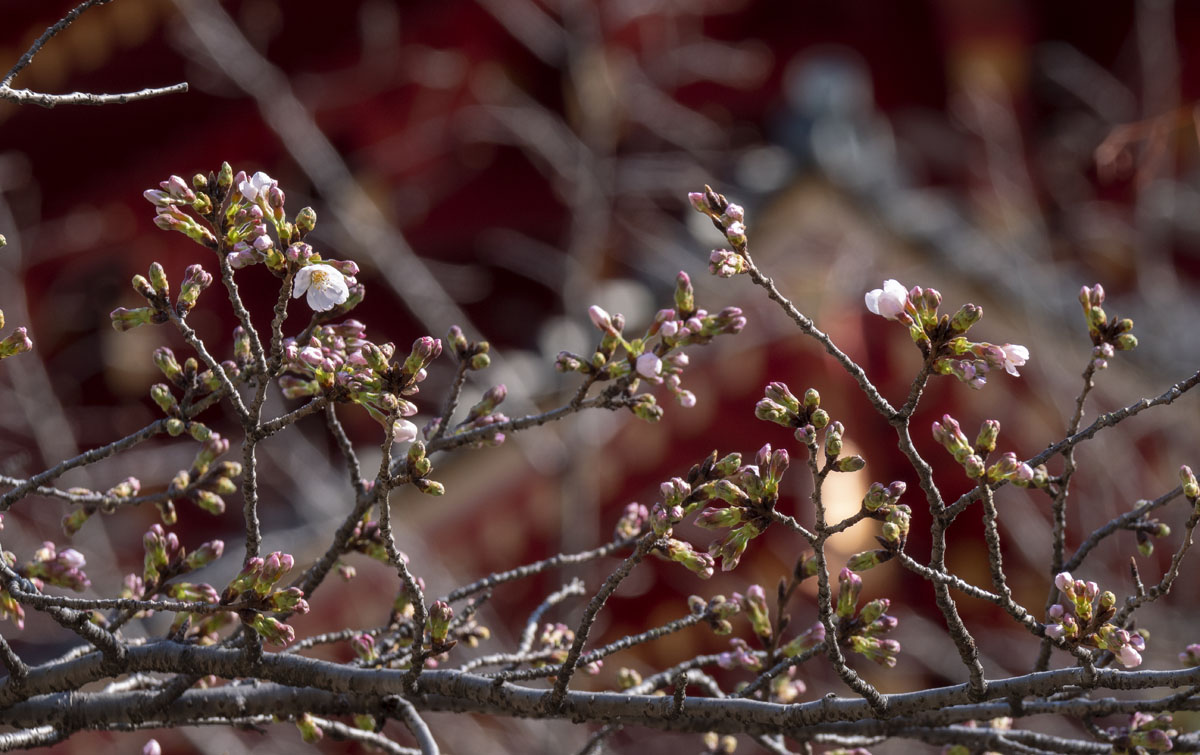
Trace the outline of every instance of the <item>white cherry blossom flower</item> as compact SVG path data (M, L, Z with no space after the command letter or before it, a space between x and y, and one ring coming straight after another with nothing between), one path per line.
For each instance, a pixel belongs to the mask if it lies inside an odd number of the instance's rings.
M884 282L882 289L875 289L865 294L865 302L868 309L873 313L891 320L898 320L905 311L908 300L908 292L903 285L894 279L889 279Z
M301 268L295 275L292 298L298 298L307 292L307 302L314 311L324 312L348 300L349 290L344 276L332 266L321 264L314 264Z
M278 185L276 181L263 171L258 171L246 180L241 182L238 186L238 190L247 201L254 202L260 195L264 195L273 186Z

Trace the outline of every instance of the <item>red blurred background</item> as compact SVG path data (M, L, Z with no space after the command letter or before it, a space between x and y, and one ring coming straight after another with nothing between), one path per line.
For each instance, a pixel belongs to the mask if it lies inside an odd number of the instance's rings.
M1188 117L1200 83L1200 12L1192 4L973 0L882 2L414 2L180 2L120 0L88 12L42 50L14 84L40 91L123 91L188 81L189 93L120 106L41 108L0 103L0 302L9 326L27 325L36 346L0 371L0 473L23 477L153 420L151 350L165 341L183 355L186 347L164 328L113 333L106 313L137 302L127 280L158 259L175 282L189 263L212 263L182 237L157 231L141 192L173 173L187 176L219 166L268 171L288 194L289 208L316 207L318 251L361 264L368 298L355 313L373 338L400 344L458 323L500 356L469 393L506 382L509 416L560 405L576 383L550 368L559 349L587 350L586 306L595 302L641 326L668 302L675 272L690 272L702 307L743 306L751 323L741 335L696 352L684 382L700 399L692 411L667 404L667 419L654 427L617 415L582 416L511 438L503 448L434 459L447 496L394 495L405 550L434 595L494 570L605 542L624 503L653 503L659 485L715 449L751 455L765 441L803 456L786 430L753 420L752 408L769 379L817 389L868 468L826 487L834 513L852 514L869 481L905 480L914 517L909 553L927 554L928 510L885 422L874 414L845 374L744 280L718 281L705 273L708 252L721 238L687 207L685 194L708 183L746 206L755 259L894 401L903 396L920 360L902 330L865 312L861 296L887 278L939 289L950 312L967 300L985 307L979 338L1026 344L1033 355L1020 380L996 375L980 393L945 379L933 382L914 425L917 445L936 466L949 461L924 428L948 411L972 434L985 417L1002 420L1000 449L1028 457L1063 436L1090 347L1075 298L1081 284L1104 283L1110 312L1134 317L1142 345L1103 373L1088 416L1158 393L1196 369L1200 219L1195 134ZM1196 459L1196 400L1190 397L1106 433L1080 452L1068 549L1101 522L1176 485L1174 469ZM318 555L351 503L336 447L315 424L290 430L262 448L265 547L291 551L301 563ZM734 573L702 582L677 565L653 564L634 575L600 616L596 644L683 616L686 597L773 585L803 551L795 537L770 530ZM889 564L867 574L864 598L891 597L905 654L888 674L854 663L887 692L965 680L925 584ZM1039 613L1049 584L1047 500L1005 488L998 503L1015 598ZM578 750L588 732L564 724L430 718L448 752L560 752ZM393 573L360 560L357 581L316 593L300 633L381 623L396 587ZM94 519L76 538L97 594L109 594L138 564L150 511ZM964 598L960 607L994 677L1028 671L1037 645L990 606ZM596 586L614 562L503 586L482 617L501 643L519 634L527 612L574 575ZM102 490L131 473L152 490L191 462L191 445L165 442L61 480ZM209 729L160 734L166 752L290 751L301 744L289 726L264 736ZM609 685L622 664L647 672L726 644L698 628L611 659L594 685ZM1150 666L1165 667L1192 637L1186 627L1196 588L1180 583L1172 603L1148 610ZM72 3L4 3L0 61L13 61ZM231 552L211 570L215 585L237 569L239 506L219 518L181 510L179 530L186 546L224 536ZM4 547L19 554L58 534L59 504L31 500L5 518ZM1100 178L1093 152L1117 125L1165 115L1164 127L1132 145L1122 169ZM1125 532L1098 550L1082 576L1127 595L1134 535ZM965 579L989 584L977 512L956 523L948 561ZM216 354L228 352L234 321L212 288L190 320ZM631 729L609 740L622 753L700 747L696 739ZM34 619L14 644L32 662L60 653L62 639ZM264 322L275 296L272 279L255 267L238 277L256 319ZM148 734L78 736L57 750L132 751ZM799 463L789 472L783 510L810 521L809 484ZM379 428L363 413L342 416L370 466ZM833 542L834 562L873 544L869 522ZM433 370L419 401L424 419L439 405L448 362ZM813 663L802 672L813 696L832 688L829 670ZM1138 566L1156 580L1176 542L1169 540ZM969 487L951 464L938 478L951 499ZM793 606L794 627L816 620L811 591ZM581 606L566 602L548 619L569 620ZM1179 532L1186 512L1168 510L1162 517ZM234 425L214 415L211 425L235 438ZM702 548L708 534L687 528L683 534ZM326 752L356 751L326 740Z

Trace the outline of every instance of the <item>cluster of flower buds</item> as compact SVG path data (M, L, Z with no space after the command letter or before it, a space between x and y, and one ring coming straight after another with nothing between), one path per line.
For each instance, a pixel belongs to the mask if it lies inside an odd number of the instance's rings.
M291 269L295 272L292 296L306 295L311 308L318 312L346 313L363 300L364 288L356 280L359 269L352 261L324 260L303 240L316 224L316 212L307 206L298 212L294 222L288 221L284 207L285 197L276 180L261 170L250 176L241 171L234 174L228 163L223 163L218 172L194 176L190 187L180 176L172 176L157 189L144 192L144 197L156 207L155 224L164 229L180 231L195 241L224 255L232 269L237 270L262 262L281 278ZM190 309L199 291L190 291L186 282L178 307ZM121 322L131 321L126 313ZM127 327L141 323L133 321Z
M215 515L223 514L227 506L223 497L238 492L238 485L234 480L242 475L242 464L230 460L216 462L217 458L228 452L230 445L228 440L197 423L189 423L189 429L197 440L202 439L200 448L189 470L179 470L168 485L166 500L157 504L164 524L173 525L177 519L174 501L187 500L209 513Z
M238 603L239 614L244 622L270 644L284 646L294 640L294 631L292 627L274 618L267 616L262 612L291 613L307 613L309 607L301 590L297 587L277 589L277 585L294 566L294 558L289 554L277 551L266 556L250 558L221 594L220 603L227 605Z
M1135 712L1131 717L1128 727L1109 727L1106 732L1111 738L1114 755L1141 755L1145 753L1173 751L1174 739L1180 733L1172 726L1173 718L1170 713L1151 714L1144 712Z
M822 623L816 622L803 632L797 635L784 645L782 649L784 656L789 658L798 656L820 646L826 640L826 629Z
M453 436L509 422L508 417L495 409L507 398L507 387L503 384L499 384L488 389L482 396L469 410L465 419L457 424L449 434ZM497 446L503 443L507 436L502 432L494 432L471 444L472 447ZM427 437L431 437L437 428L441 418L435 418L422 430Z
M728 307L715 314L696 307L693 287L688 275L682 271L677 275L673 307L659 310L649 328L640 336L627 339L625 335L625 320L622 314L611 314L595 304L589 308L589 319L601 334L600 343L589 359L563 350L556 358L555 367L559 372L578 372L598 380L626 380L630 391L636 390L638 379L665 385L682 407L689 408L696 404L695 394L681 386L681 374L690 361L680 350L687 346L708 344L718 335L739 333L745 326L747 321L739 307ZM653 422L661 418L662 412L650 394L642 394L631 409L640 419Z
M875 599L858 608L858 603L862 588L862 578L850 568L843 568L839 575L839 592L835 608L838 625L838 633L841 643L853 651L881 665L892 667L896 664L896 657L900 651L900 645L896 640L882 639L879 636L890 632L898 626L898 619L885 613L890 606L890 600L886 598Z
M1109 651L1124 666L1131 669L1142 662L1141 652L1145 649L1145 630L1131 632L1108 623L1116 613L1116 597L1110 590L1101 593L1096 582L1075 580L1069 572L1060 572L1055 579L1055 584L1063 598L1049 609L1050 623L1044 625L1045 635L1053 639L1066 641L1073 646L1081 645Z
M614 539L621 540L635 537L641 533L649 517L649 512L645 506L636 502L630 502L625 508L614 529Z
M1154 539L1168 537L1171 533L1170 526L1156 519L1144 515L1124 525L1125 529L1133 531L1136 537L1136 545L1139 553L1145 557L1149 557L1153 554L1155 547ZM1134 505L1135 509L1148 504L1147 500L1137 500Z
M827 412L820 407L820 395L813 387L806 390L803 399L797 399L784 382L771 382L764 389L764 398L759 400L755 407L755 416L761 420L771 422L793 430L795 438L806 445L813 453L817 447L817 431L830 427L831 418ZM839 423L834 423L836 427L826 431L825 444L826 452L834 451L834 459L840 454L844 427ZM862 457L848 457L841 464L847 467L838 471L856 471L852 467L860 468L866 462L848 461Z
M442 353L442 340L427 336L416 339L407 357L401 362L395 362L396 349L393 343L376 344L366 339L364 325L356 320L348 320L342 323L317 327L304 345L291 338L284 340L284 373L278 380L285 398L301 398L325 394L336 400L356 403L363 407L373 419L392 431L394 440L404 442L416 440L418 427L406 418L417 414L417 406L405 398L419 393L419 385L427 376L426 367Z
M119 307L110 314L113 328L120 333L142 325L151 323L158 324L171 320L170 287L164 269L157 261L150 265L147 277L136 273L132 280L133 289L146 300L147 306L130 309ZM180 292L173 307L178 317L185 317L194 307L201 292L212 283L213 277L197 263L186 268Z
M346 552L356 552L361 553L381 563L391 564L385 544L385 536L377 521L373 521L365 518L358 522L346 545ZM406 554L401 553L402 560L407 564L409 559Z
M742 668L756 672L762 670L762 657L764 653L754 651L745 640L733 637L730 641L730 649L717 655L717 662L720 667L726 669L735 669Z
M745 256L748 244L744 209L740 206L732 203L706 185L704 192L692 192L687 196L694 210L710 218L716 228L721 232L732 247L732 251L724 249L714 250L710 256L710 271L715 275L728 278L748 271L749 265Z
M798 701L807 691L807 686L803 680L797 678L797 666L791 666L782 674L771 681L770 688L770 700L783 704L791 704Z
M744 596L735 592L734 598L743 605L748 620L755 635L764 643L769 642L774 634L769 610L764 589L758 584L750 584Z
M0 340L0 360L32 349L33 344L28 335L25 327L18 327L10 334L2 340ZM3 329L5 322L3 312L0 310L0 329Z
M1092 354L1092 364L1096 370L1105 369L1116 351L1129 351L1135 349L1139 341L1131 332L1133 325L1132 319L1114 317L1109 320L1102 306L1106 296L1102 285L1098 283L1092 287L1083 286L1080 291L1079 300L1082 305L1090 336L1094 346Z
M713 632L718 635L728 635L734 630L730 619L743 609L743 603L739 596L735 593L732 599L728 599L723 595L717 595L707 601L699 596L693 595L688 598L689 609L694 615L704 616Z
M171 387L190 394L194 398L199 398L218 389L222 384L219 375L211 369L200 370L198 361L194 358L188 358L181 365L169 347L160 347L153 352L152 360L169 382ZM249 341L240 325L234 332L235 354L236 361L228 360L221 363L222 371L232 380L237 379L251 360ZM178 405L169 396L169 389L154 387L152 395L163 410L173 419L182 417ZM174 438L187 429L183 424L169 423L168 431Z
M100 502L83 504L62 519L62 525L65 535L72 536L78 532L89 518L98 511L112 513L122 501L127 501L135 497L140 492L141 486L138 478L130 476L102 493ZM95 496L95 492L86 488L73 487L68 490L72 495Z
M770 515L778 500L780 480L789 466L789 457L785 449L773 449L767 443L757 452L754 464L742 464L741 454L734 453L718 460L715 450L704 462L689 473L690 483L678 482L688 486L688 494L683 500L681 517L705 504L694 524L707 529L728 529L726 536L711 542L708 549L709 555L722 560L722 571L729 571L735 568L751 540L762 534L772 522Z
M197 191L182 178L173 174L166 180L159 183L160 189L149 189L142 194L156 209L155 225L161 229L178 231L197 243L212 249L217 248L217 239L211 230L186 211L193 210L202 217L212 215L214 207L213 197L203 190L207 187L207 178L197 175L192 182ZM223 171L228 169L228 164L223 164Z
M490 346L487 341L473 342L468 340L459 325L452 325L447 334L446 343L456 361L472 371L477 371L485 369L490 365L490 358L489 354Z
M953 315L938 315L942 295L934 289L917 287L908 290L896 280L888 279L881 288L866 293L865 302L869 311L886 319L895 320L907 326L911 337L927 357L933 359L932 368L936 374L951 375L975 389L983 388L989 372L1002 369L1014 376L1019 376L1018 368L1027 362L1030 353L1026 347L1013 344L997 345L985 342L972 342L963 335L982 318L982 307L969 303L965 304Z
M20 565L9 564L19 575L30 580L40 592L46 584L63 587L81 592L91 584L83 569L86 564L84 556L73 548L57 549L54 543L47 541L35 551L30 561Z
M142 580L141 584L144 589L141 593L134 593L129 597L141 597L146 594L153 594L158 586L173 578L207 566L222 555L224 547L223 540L206 541L190 553L180 544L178 537L175 533L165 531L162 525L154 523L143 536L143 544L145 551ZM211 602L218 602L215 594Z
M543 667L549 665L560 665L565 662L575 639L575 632L564 623L546 623L537 637L538 648L535 652L537 659L532 665L536 667ZM597 673L600 667L600 662L596 662L594 669L588 669L588 673Z
M964 469L969 478L990 483L1009 482L1018 486L1044 488L1048 482L1048 472L1044 464L1034 468L1023 462L1012 452L1006 452L988 467L985 460L995 451L1001 424L995 419L984 420L974 445L970 444L959 423L947 413L940 421L933 422L931 428L933 438L947 450Z
M872 482L862 501L862 507L868 517L882 522L880 535L875 537L881 548L860 552L850 557L847 564L848 568L857 572L865 571L889 560L905 547L911 523L911 507L897 502L906 490L906 484L901 481L894 481L886 487L880 482ZM808 576L809 568L814 574L817 566L806 561L804 577Z
M679 563L705 580L714 574L715 558L709 554L696 551L690 543L673 538L665 538L660 546L661 551L670 560Z

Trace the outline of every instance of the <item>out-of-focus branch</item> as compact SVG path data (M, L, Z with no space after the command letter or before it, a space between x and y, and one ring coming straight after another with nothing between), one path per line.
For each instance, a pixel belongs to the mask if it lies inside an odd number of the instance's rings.
M188 84L184 82L165 87L149 88L123 93L95 93L75 92L63 94L52 94L37 92L27 89L13 89L10 83L18 73L28 66L35 56L48 41L65 29L80 15L90 8L111 2L111 0L86 0L48 28L30 47L0 81L0 98L22 104L33 104L48 108L71 104L94 105L122 104L166 95L187 92Z

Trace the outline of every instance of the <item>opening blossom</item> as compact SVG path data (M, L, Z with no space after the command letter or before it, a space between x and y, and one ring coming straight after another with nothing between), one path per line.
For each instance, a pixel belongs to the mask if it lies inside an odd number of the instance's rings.
M868 309L873 313L891 320L898 320L905 311L908 300L908 290L895 279L889 279L884 282L882 289L875 289L865 294L865 302Z
M264 172L258 171L238 185L238 189L242 195L247 201L254 202L260 195L264 194L273 186L278 183Z
M418 435L418 427L412 422L405 419L396 419L393 424L393 439L397 442L409 442L415 440Z
M1029 351L1027 347L1021 345L1005 344L1001 349L1004 353L1004 368L1011 376L1020 376L1016 368L1025 364L1029 357Z
M314 311L324 312L346 302L349 296L349 290L344 276L337 270L331 266L323 264L316 264L303 267L295 275L292 298L298 298L307 292L307 302Z

